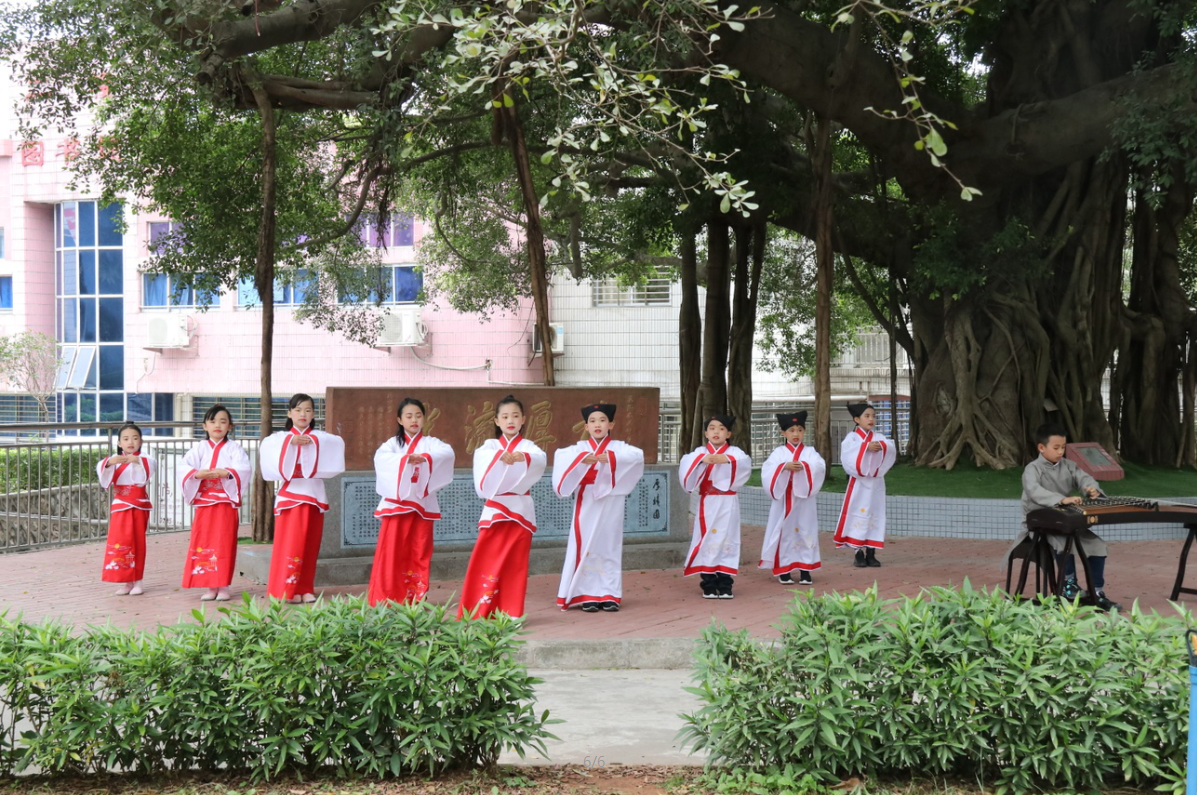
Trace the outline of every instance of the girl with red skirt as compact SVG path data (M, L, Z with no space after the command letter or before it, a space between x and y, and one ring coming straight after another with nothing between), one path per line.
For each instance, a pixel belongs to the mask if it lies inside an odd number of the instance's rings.
M428 589L433 542L433 523L440 515L436 492L453 480L454 452L450 446L435 438L423 435L426 408L420 401L409 397L400 402L397 414L398 433L378 448L375 455L376 489L381 498L374 515L382 520L367 596L371 605L386 601L413 603L424 598Z
M271 435L262 441L259 451L259 459L264 479L278 482L275 500L275 530L268 585L268 595L295 603L311 603L316 601L314 590L315 571L323 532L324 513L329 509L323 480L344 472L344 444L341 437L312 429L315 413L313 398L305 394L296 394L290 399L285 430Z
M190 541L182 582L182 588L207 588L206 593L200 597L201 601L226 601L230 599L229 589L235 567L239 521L238 512L251 471L249 458L239 444L229 438L235 427L230 413L224 405L216 404L205 413L203 424L207 439L194 446L184 458L180 485L184 501L195 508Z
M542 477L547 461L546 455L536 444L523 438L521 432L526 420L522 403L509 394L499 402L495 412L496 438L486 442L474 452L474 477L476 492L485 502L479 522L479 535L468 565L459 608L459 616L485 617L495 612L503 612L518 617L524 614L531 541L536 530L535 507L529 489Z
M109 530L102 573L102 581L122 583L115 595L139 595L143 594L142 581L145 567L146 533L151 505L147 489L156 469L154 459L141 453L142 435L138 426L130 422L121 427L118 434L119 454L102 459L96 466L101 488L112 488Z

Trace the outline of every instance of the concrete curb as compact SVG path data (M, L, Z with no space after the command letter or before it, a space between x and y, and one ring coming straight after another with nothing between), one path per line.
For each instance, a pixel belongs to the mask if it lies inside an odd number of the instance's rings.
M637 669L682 670L691 668L697 640L693 638L658 638L654 639L594 640L525 640L517 655L520 662L531 669L566 670L622 670Z

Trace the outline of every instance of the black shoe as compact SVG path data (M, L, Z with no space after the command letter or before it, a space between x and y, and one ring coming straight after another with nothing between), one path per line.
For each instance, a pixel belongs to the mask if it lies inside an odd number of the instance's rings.
M612 601L605 601L600 604L601 609L605 612L617 612L621 609L619 603Z
M811 573L808 571L802 570L804 571L800 571L799 577L799 581L798 581L800 585L813 585L813 579Z
M866 551L866 565L869 567L881 567L881 563L876 557L875 549L870 547Z
M1060 590L1060 596L1065 600L1072 601L1078 598L1085 598L1087 595L1080 587L1075 577L1067 577L1064 582Z
M583 602L581 606L581 611L589 613L598 612L600 608L599 603L595 602Z
M718 594L714 592L710 592L704 591L701 598L708 599L716 599L720 598Z
M1122 606L1118 603L1114 602L1108 598L1104 592L1095 589L1094 606L1103 611L1122 611Z
M866 561L866 552L862 549L858 549L855 554L854 563L854 567L865 567L868 565Z
M734 599L732 592L729 590L726 591L723 591L717 594L717 598L722 599Z
M795 583L790 574L788 572L778 576L778 582L785 585L791 585Z

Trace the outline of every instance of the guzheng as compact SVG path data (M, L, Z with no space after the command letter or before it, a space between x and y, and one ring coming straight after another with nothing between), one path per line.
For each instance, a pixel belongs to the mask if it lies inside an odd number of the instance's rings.
M1027 513L1027 528L1040 528L1049 532L1071 532L1097 525L1144 523L1174 523L1186 525L1197 524L1197 505L1166 503L1135 497L1100 497L1086 500L1079 504L1040 509Z
M1039 531L1049 534L1061 534L1072 535L1086 528L1103 525L1144 523L1179 524L1186 526L1188 534L1180 555L1177 576L1170 598L1175 601L1181 593L1197 594L1197 589L1183 587L1188 554L1197 536L1197 505L1169 503L1134 497L1101 497L1085 500L1080 504L1041 509L1028 513L1026 518L1028 530L1032 532ZM1026 574L1025 564L1019 586L1020 591Z

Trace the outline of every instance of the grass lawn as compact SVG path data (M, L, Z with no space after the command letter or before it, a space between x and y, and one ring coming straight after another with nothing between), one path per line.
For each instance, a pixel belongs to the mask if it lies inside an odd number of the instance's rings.
M963 464L952 470L931 469L900 462L886 475L886 492L890 495L929 496L993 499L1018 499L1021 493L1021 468L1002 470L979 469L969 464ZM1108 494L1148 497L1178 497L1197 496L1197 472L1166 467L1149 467L1132 464L1124 464L1125 478L1120 481L1102 481L1099 486ZM835 466L830 469L823 491L842 493L846 487L847 479L841 467ZM748 484L760 486L760 471L756 470Z

